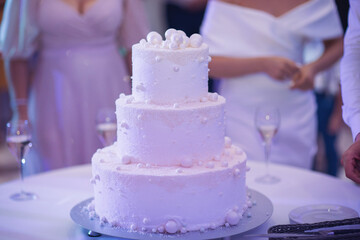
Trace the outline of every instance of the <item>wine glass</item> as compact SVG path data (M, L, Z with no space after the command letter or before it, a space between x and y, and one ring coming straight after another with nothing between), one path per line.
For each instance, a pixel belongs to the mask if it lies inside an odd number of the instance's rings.
M16 121L8 122L7 125L6 139L7 145L12 153L20 164L21 176L21 184L24 185L24 168L26 163L25 156L28 151L32 145L31 142L31 135L30 128L29 124L27 120L18 120ZM10 196L10 198L16 201L20 201L33 200L38 197L33 193L24 191L22 186L21 191Z
M281 178L269 174L269 157L270 157L272 141L278 130L280 123L280 115L279 110L275 107L260 107L256 110L255 117L255 124L257 129L260 134L262 139L262 143L264 147L265 158L266 170L266 174L254 180L260 183L269 184L273 184L279 182Z
M100 109L97 115L96 122L96 130L99 138L104 147L112 145L116 139L117 127L116 120L116 116L114 110L105 108L106 109Z

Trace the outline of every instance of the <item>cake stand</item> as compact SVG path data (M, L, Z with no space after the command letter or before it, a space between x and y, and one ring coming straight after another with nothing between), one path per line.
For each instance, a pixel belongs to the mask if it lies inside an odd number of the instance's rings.
M246 232L259 226L266 222L271 216L273 212L273 206L271 201L264 195L255 190L249 189L248 191L251 197L251 201L255 204L244 213L243 217L238 225L227 227L225 226L217 228L213 230L207 230L203 232L197 231L192 231L182 234L183 233L175 234L154 233L146 232L138 232L130 231L126 229L113 227L109 224L101 225L98 218L90 219L89 216L88 211L84 210L93 199L91 198L83 201L74 206L70 211L70 215L73 221L86 229L105 235L129 239L150 239L154 240L175 239L186 239L193 240L222 238Z

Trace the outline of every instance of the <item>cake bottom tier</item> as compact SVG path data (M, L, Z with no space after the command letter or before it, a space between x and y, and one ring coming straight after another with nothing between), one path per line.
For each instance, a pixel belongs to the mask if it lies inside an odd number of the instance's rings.
M122 164L119 157L115 155L115 148L111 146L98 151L92 159L92 166L94 190L94 197L95 211L102 222L109 222L111 225L137 231L165 232L170 233L212 229L225 224L236 225L240 220L247 207L247 198L245 181L246 169L246 155L239 148L232 146L224 150L224 154L218 161L212 160L190 168L147 166L141 164Z

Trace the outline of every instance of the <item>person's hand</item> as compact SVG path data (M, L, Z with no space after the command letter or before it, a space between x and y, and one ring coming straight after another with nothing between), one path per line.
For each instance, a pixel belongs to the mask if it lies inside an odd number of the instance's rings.
M275 79L280 81L285 80L292 78L294 74L296 74L299 70L298 65L297 67L296 63L289 59L281 57L268 57L264 63L264 70L266 74Z
M309 90L314 88L314 81L315 73L311 65L305 65L300 68L300 70L293 76L292 81L292 85L289 87L292 89Z
M360 133L357 137L355 142L346 150L342 156L341 161L341 163L344 167L345 173L348 178L359 184L360 184Z

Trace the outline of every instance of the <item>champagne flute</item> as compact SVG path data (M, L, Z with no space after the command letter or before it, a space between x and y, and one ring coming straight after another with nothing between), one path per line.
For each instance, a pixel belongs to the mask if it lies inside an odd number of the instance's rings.
M21 176L21 184L24 185L24 168L26 163L25 156L31 146L31 135L30 128L29 124L27 120L16 120L18 121L8 122L7 125L6 139L7 145L12 153L20 164ZM33 200L38 197L33 193L24 191L22 186L21 191L10 196L11 199L17 201L22 201Z
M111 109L110 109L104 108L106 109L100 109L97 115L96 122L96 130L99 138L101 142L104 147L112 145L116 139L117 128L115 112Z
M256 110L255 119L255 124L258 131L262 139L262 143L264 147L265 158L266 170L266 174L256 179L257 182L267 184L273 184L279 182L281 178L269 174L269 157L270 157L272 141L278 130L280 123L280 114L278 109L274 107L260 107Z

